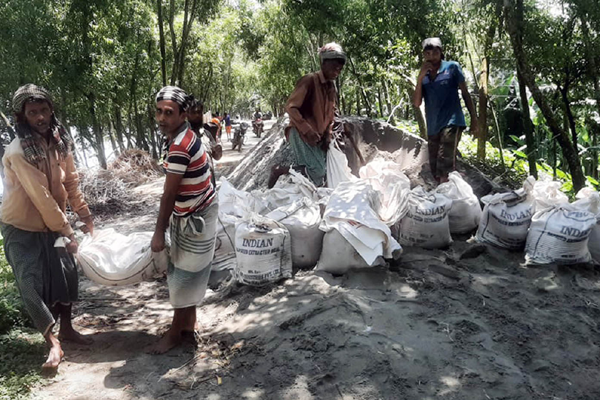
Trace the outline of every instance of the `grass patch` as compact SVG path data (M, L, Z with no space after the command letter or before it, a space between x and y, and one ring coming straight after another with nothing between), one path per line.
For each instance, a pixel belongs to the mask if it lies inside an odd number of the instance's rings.
M0 238L0 400L17 399L27 399L32 388L42 380L41 371L41 366L45 359L45 341L40 333L30 328L31 322L21 303L19 292L16 286L13 273L5 258L2 240Z
M46 353L45 341L42 336L36 331L26 328L25 329L14 328L8 334L0 335L0 400L17 399L28 399L31 389L37 385L43 378L40 374L41 366L45 360L45 351Z

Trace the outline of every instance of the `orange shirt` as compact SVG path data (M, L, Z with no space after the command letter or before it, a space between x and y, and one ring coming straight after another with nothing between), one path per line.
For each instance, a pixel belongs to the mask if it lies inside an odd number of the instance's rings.
M319 135L319 140L325 135L330 133L332 124L334 119L335 106L337 95L336 89L334 83L325 79L321 71L303 76L297 83L295 90L290 96L285 106L290 118L290 125L296 128L304 141L307 141L307 135L311 132L315 132Z
M65 159L60 159L55 143L51 141L50 144L40 136L38 140L45 150L47 158L36 167L27 161L18 138L14 139L7 148L2 160L5 174L4 181L4 192L1 213L2 222L23 230L36 232L53 231L68 236L73 232L65 214L66 206L68 201L73 211L83 218L91 214L79 188L79 179L71 151Z

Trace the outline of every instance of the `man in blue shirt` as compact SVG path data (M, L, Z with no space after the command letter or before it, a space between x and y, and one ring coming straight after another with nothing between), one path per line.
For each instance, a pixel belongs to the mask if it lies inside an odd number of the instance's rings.
M462 70L459 64L454 61L444 61L442 44L440 38L429 38L422 41L424 60L418 78L413 100L415 106L419 108L424 98L427 124L428 144L431 171L438 182L442 183L448 181L448 174L455 169L457 147L462 133L466 126L465 118L463 113L458 94L459 88L471 118L471 132L475 137L478 131L476 110L467 88Z

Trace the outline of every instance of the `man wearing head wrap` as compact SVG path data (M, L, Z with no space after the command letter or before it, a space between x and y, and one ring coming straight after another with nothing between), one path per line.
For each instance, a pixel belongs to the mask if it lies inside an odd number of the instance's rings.
M330 139L334 116L337 94L334 82L339 75L346 61L346 55L340 46L335 43L330 43L323 46L319 51L321 66L320 71L306 75L299 80L285 107L290 119L290 125L285 132L294 153L296 166L305 168L310 179L318 186L324 186L326 175L326 154ZM274 174L269 181L271 185L276 178ZM280 169L275 175L287 172Z
M465 120L458 94L459 88L471 118L471 133L476 136L478 128L476 110L467 88L462 70L459 64L453 61L444 61L442 43L439 38L428 38L422 42L424 60L418 78L413 100L415 106L419 108L424 98L427 123L428 143L430 165L432 173L438 182L447 182L449 173L455 170L457 148L462 132L466 126Z
M25 308L50 347L49 356L43 365L44 369L56 369L64 355L59 339L88 344L92 341L75 331L71 322L71 304L78 298L78 276L72 253L77 252L77 243L65 213L67 201L72 209L86 225L87 230L93 232L93 221L88 207L78 186L79 181L73 158L71 138L55 116L51 96L45 89L29 83L15 91L13 99L17 136L6 149L2 160L5 172L1 227L6 257L13 270ZM68 238L66 247L53 247L60 236ZM58 339L53 332L53 327L60 317Z
M206 150L209 156L209 162L211 170L213 184L216 188L216 183L214 171L214 160L219 160L222 156L222 145L217 143L212 134L208 131L204 129L203 116L204 107L202 101L196 100L191 96L192 99L187 114L187 118L191 128L200 139Z
M163 353L180 344L184 335L195 331L197 323L196 314L196 307L204 297L210 273L214 252L218 207L207 151L186 120L188 108L191 98L180 87L168 86L161 89L156 97L156 120L166 139L164 154L164 166L166 177L156 226L151 245L152 251L159 252L165 248L165 231L169 226L171 239L170 258L167 274L170 301L174 309L174 314L171 327L151 351L156 354Z

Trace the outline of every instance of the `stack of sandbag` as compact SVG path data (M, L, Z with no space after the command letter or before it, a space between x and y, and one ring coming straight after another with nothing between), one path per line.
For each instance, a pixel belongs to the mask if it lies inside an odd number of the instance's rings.
M529 177L524 183L523 188L516 191L485 196L481 200L485 205L482 216L476 236L477 240L481 242L493 244L497 246L511 250L521 250L525 245L528 231L534 211L534 198L532 194L535 181L534 177Z
M449 225L449 214L453 206L453 201L444 195L434 192L428 193L420 186L407 193L406 201L403 212L403 216L398 225L398 240L401 245L406 246L416 246L426 248L441 248L446 247L452 243Z
M379 218L380 200L379 194L365 180L359 180L355 182L343 182L339 184L331 195L324 213L321 229L326 232L320 259L317 265L317 270L335 273L345 273L348 269L374 266L382 264L384 258L393 258L401 254L401 247L391 235L391 229Z
M482 215L482 211L479 200L474 193L472 188L462 177L458 172L455 171L450 173L448 177L449 181L441 184L436 188L436 193L442 194L452 200L452 207L448 214L450 234L462 234L471 232L478 228Z
M402 216L402 212L407 193L410 188L410 180L402 171L402 166L392 161L386 160L382 158L376 158L360 169L359 174L360 178L370 184L375 191L379 193L380 197L380 204L379 215L382 221L389 226L396 224Z
M526 260L527 264L572 264L589 262L591 258L588 248L588 240L592 229L596 224L596 215L586 210L585 202L568 203L568 198L560 190L561 183L557 182L537 182L534 188L536 207L536 211L532 219L527 239L525 251Z
M234 270L234 276L237 281L244 284L258 286L277 281L283 278L290 278L292 274L291 241L288 229L280 223L271 219L255 214L251 214L236 224L235 242L236 260L236 266Z
M320 209L318 204L307 198L302 198L287 206L283 206L273 211L266 217L279 222L287 228L291 237L291 242L292 264L294 268L313 268L317 263L322 250L324 232L319 229L321 221Z
M168 264L168 255L166 249L159 253L153 253L150 248L153 232L142 232L125 235L120 234L111 229L95 230L93 236L87 235L80 244L76 257L85 275L91 280L102 285L113 286L123 286L151 280L161 276L166 272Z
M596 222L593 226L588 239L588 249L592 259L595 263L600 264L600 195L596 190L589 188L582 188L576 196L578 200L573 203L577 208L580 208L590 212L596 217Z

